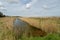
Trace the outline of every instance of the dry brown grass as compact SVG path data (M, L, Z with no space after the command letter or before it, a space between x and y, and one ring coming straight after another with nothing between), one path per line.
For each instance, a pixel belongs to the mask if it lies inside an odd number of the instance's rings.
M15 17L3 17L1 18L0 19L0 40L14 40L12 29L13 25L13 19L14 21Z
M60 18L59 17L52 17L52 18L24 18L24 17L22 18L22 17L19 17L20 19L30 24L30 25L33 25L31 27L36 27L37 29L34 30L32 29L32 34L35 34L33 36L37 35L38 36L38 35L43 35L45 32L49 32L49 33L52 32L52 33L60 32ZM3 17L3 18L0 18L0 28L2 30L3 34L1 33L3 35L5 33L5 35L2 37L5 38L6 40L10 39L9 40L12 40L13 39L13 36L12 36L12 31L10 35L10 32L13 26L13 22L15 20L16 17ZM42 30L39 30L39 29L42 29ZM4 36L6 36L6 38ZM6 32L8 32L6 33ZM6 35L7 35L7 36ZM1 36L0 36L1 37ZM1 38L0 38L1 39ZM7 38L7 39L6 39Z
M31 25L35 26L35 27L39 28L40 24L39 25L40 22L38 21L41 21L33 18L19 18L22 20L27 22Z
M15 17L2 17L4 18L0 18L0 22L4 23L2 25L10 29L13 25L13 20L14 22Z
M60 32L60 18L58 17L50 17L52 18L48 17L46 18L19 18L27 22L31 25L32 25L37 28L39 28L45 31L46 32L53 33Z

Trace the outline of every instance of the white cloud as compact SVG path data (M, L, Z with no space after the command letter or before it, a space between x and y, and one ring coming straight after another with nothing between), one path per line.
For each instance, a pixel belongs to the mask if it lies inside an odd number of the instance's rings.
M47 9L49 7L47 5L43 5L43 8Z
M35 2L36 4L37 0L32 0L32 1L26 4L26 8L28 9L32 7L34 4Z
M18 3L20 1L18 0L6 0L7 2L12 3Z
M2 5L2 2L0 2L0 5Z
M0 7L4 6L3 5L2 1L1 3L0 1Z
M27 3L29 4L26 4L26 8L28 9L31 8L32 4L31 3Z
M37 2L39 0L32 0L31 4L33 4Z
M4 7L0 7L0 9L5 9L3 10L7 9Z
M5 8L3 3L0 1L0 10L6 10L6 8Z

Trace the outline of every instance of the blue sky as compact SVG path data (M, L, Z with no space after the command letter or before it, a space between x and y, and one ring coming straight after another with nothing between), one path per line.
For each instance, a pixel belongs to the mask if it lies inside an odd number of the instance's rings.
M33 16L36 17L36 16L40 17L51 16L60 16L60 0L0 0L0 11L4 13L5 15L14 16L22 16L29 17Z

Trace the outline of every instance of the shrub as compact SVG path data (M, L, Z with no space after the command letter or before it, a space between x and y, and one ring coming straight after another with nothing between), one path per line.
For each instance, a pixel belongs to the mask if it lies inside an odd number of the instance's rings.
M5 14L4 16L2 12L0 12L0 17L5 17Z

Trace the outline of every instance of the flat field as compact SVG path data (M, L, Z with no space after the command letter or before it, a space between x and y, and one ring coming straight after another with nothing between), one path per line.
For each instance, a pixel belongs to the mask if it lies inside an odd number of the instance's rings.
M41 37L36 37L38 36L33 37L33 36L28 38L23 36L22 39L16 39L19 40L60 40L60 17L51 17L43 18L39 17L41 18L37 17L36 18L32 17L27 18L23 17L17 17L20 19L28 23L34 27L35 27L44 31L49 34L45 35L47 36ZM0 19L0 40L16 40L14 36L15 35L12 30L13 30L13 21L14 21L16 17L3 17L1 18ZM38 31L37 30L37 32L38 32ZM37 33L36 32L36 34L37 34Z

